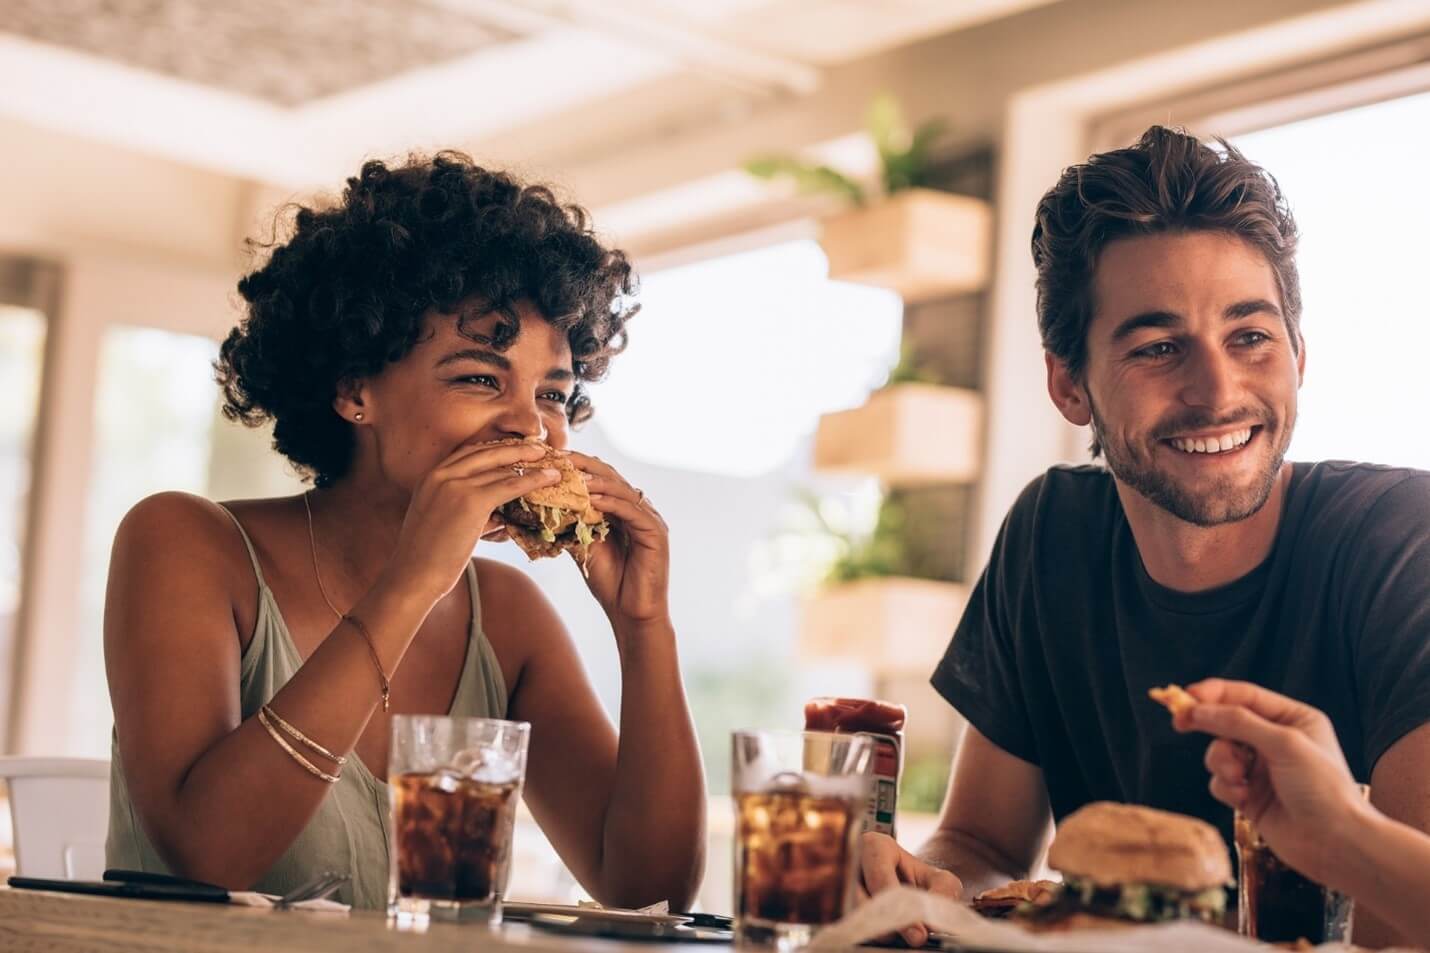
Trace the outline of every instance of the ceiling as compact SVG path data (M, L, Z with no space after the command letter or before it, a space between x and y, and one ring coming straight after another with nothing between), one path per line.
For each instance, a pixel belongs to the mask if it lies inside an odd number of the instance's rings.
M498 141L510 129L560 151L563 125L576 109L599 127L606 116L622 141L679 119L691 123L712 110L729 115L771 98L810 96L833 68L932 37L1054 1L1050 0L443 0L0 0L0 115L284 188L333 186L369 155ZM581 141L580 148L622 145Z
M0 32L204 87L214 88L282 107L293 107L371 85L430 64L488 52L521 36L517 33L470 13L419 0L398 4L385 0L326 0L295 3L282 0L245 0L241 3L212 3L205 0L8 0L0 6Z

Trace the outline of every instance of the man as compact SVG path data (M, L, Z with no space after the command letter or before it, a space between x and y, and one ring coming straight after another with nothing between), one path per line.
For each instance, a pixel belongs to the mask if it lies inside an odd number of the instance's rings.
M1028 486L1010 512L932 684L969 722L936 834L915 859L878 837L866 837L865 882L874 891L898 879L932 884L932 866L956 873L966 896L1027 873L1038 864L1053 821L1096 799L1134 802L1200 816L1229 834L1231 813L1207 791L1203 739L1175 732L1166 712L1146 697L1150 686L1215 677L1256 682L1327 712L1357 780L1371 782L1375 806L1415 828L1430 827L1430 473L1352 463L1286 464L1306 359L1292 217L1274 179L1230 147L1221 153L1180 132L1153 126L1133 148L1106 153L1068 170L1040 202L1032 241L1049 396L1068 421L1092 427L1093 451L1107 466L1056 467ZM1389 939L1378 923L1366 922L1359 941Z

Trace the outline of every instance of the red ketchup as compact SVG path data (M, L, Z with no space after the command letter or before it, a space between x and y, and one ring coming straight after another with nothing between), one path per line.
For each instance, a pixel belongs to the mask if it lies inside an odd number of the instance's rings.
M874 746L872 765L873 782L864 822L864 830L881 832L894 837L897 791L902 769L903 731L908 712L904 706L876 700L849 698L817 697L805 704L805 730L864 734L872 739Z

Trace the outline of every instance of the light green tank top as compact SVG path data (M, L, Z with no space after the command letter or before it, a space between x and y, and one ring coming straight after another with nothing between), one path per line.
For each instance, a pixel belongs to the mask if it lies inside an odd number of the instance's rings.
M334 898L361 908L380 909L386 906L389 863L389 790L353 752L338 782L333 785L307 826L252 889L279 895L329 869L350 873L351 881ZM302 662L263 574L250 538L234 518L253 563L260 593L255 630L241 659L240 692L243 719L254 716L298 670ZM508 695L498 661L480 626L479 597L475 567L469 563L466 574L472 603L472 621L464 664L450 712L451 716L505 718ZM112 742L110 804L106 859L107 867L171 873L144 832L129 798L116 738Z

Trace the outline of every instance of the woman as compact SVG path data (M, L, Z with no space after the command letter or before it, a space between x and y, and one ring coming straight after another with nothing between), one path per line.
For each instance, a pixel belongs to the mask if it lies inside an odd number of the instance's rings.
M584 211L452 152L394 167L369 161L331 208L298 208L291 236L239 283L247 314L224 343L217 367L228 417L250 424L274 421L274 447L316 486L300 496L218 504L176 492L149 497L129 511L115 538L106 608L106 661L116 724L108 860L111 866L166 871L227 886L280 892L327 868L351 873L348 902L381 908L388 874L386 769L391 715L413 713L509 718L533 723L525 795L533 814L581 885L603 904L630 906L665 900L683 910L696 892L703 866L704 788L698 748L682 688L668 603L668 529L648 498L595 457L570 454L614 530L589 555L588 586L612 624L623 678L619 739L604 716L561 620L523 572L472 554L479 541L502 535L492 511L537 487L557 483L556 471L522 466L542 457L539 447L487 443L531 436L563 449L571 426L591 414L583 383L600 378L622 345L635 282L628 261L593 238Z
M1352 776L1329 719L1317 709L1249 683L1211 679L1188 688L1198 704L1175 717L1177 731L1202 731L1216 736L1204 759L1211 774L1210 791L1221 802L1244 813L1279 857L1309 878L1349 895L1412 942L1430 945L1430 836L1382 814L1362 796Z

